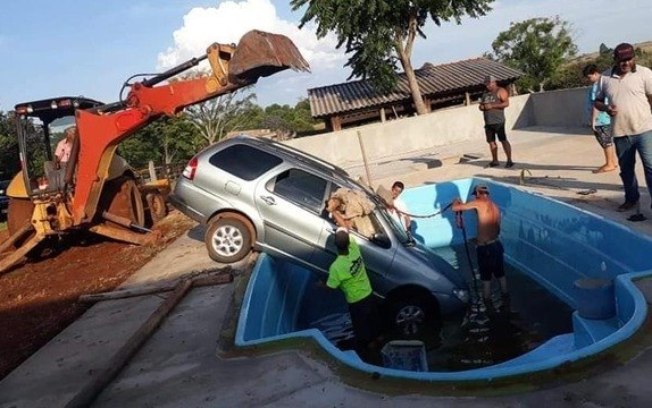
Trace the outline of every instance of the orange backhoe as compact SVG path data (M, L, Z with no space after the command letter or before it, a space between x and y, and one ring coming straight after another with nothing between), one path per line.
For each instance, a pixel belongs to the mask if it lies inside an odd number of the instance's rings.
M8 212L9 238L0 245L0 273L5 272L49 238L60 236L74 230L85 229L114 239L137 244L145 244L156 239L156 235L144 226L143 200L131 170L115 153L120 142L162 115L173 116L188 106L208 100L255 83L258 79L289 68L300 71L309 71L309 66L291 40L284 36L253 30L244 35L238 44L212 44L203 56L189 60L173 68L139 82L124 84L130 88L127 98L111 104L103 104L86 98L64 97L16 105L15 111L22 169L14 178L6 190L10 200ZM73 140L69 159L62 173L56 174L43 163L52 160L51 127L73 111L77 134ZM208 77L167 81L171 78L198 65L202 60L207 60L212 70ZM42 123L42 131L34 132L34 118Z

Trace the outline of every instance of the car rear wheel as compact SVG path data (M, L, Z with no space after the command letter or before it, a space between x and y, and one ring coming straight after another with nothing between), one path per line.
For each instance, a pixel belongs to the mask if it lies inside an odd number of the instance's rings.
M210 223L205 236L205 242L210 257L214 260L221 263L233 263L241 260L251 252L253 239L250 226L247 221L241 219L235 215L225 215L215 219Z
M437 326L438 318L436 302L431 298L422 294L417 294L408 296L402 296L389 301L389 312L391 327L403 336L410 337L421 335L426 331Z

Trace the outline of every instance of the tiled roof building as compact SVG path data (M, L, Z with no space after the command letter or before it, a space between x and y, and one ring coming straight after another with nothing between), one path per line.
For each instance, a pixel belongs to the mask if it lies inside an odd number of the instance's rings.
M309 89L308 91L312 117L325 119L328 128L332 130L340 130L344 125L351 126L410 115L415 112L406 76L402 72L398 77L398 82L394 91L386 94L376 92L369 81L361 80ZM432 110L463 103L469 104L480 96L484 90L484 78L488 75L493 75L501 86L508 86L524 74L520 71L508 67L498 62L483 58L477 58L439 65L426 64L415 72L421 92L427 107Z

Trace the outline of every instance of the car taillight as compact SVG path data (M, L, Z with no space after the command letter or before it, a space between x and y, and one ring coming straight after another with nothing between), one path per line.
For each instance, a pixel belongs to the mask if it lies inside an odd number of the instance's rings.
M198 159L194 156L188 163L184 170L182 174L183 176L184 177L190 180L193 180L197 169L198 163Z

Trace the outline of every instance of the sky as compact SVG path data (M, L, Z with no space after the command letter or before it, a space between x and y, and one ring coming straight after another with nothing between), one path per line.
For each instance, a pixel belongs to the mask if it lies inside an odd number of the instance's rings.
M307 97L307 89L346 81L351 71L344 67L348 57L336 47L336 42L332 35L317 40L313 25L297 28L303 12L290 10L289 0L121 0L99 1L65 0L2 1L0 9L0 111L9 111L17 103L66 95L81 95L106 102L116 102L122 83L133 74L159 72L187 59L203 55L207 46L214 42L227 43L236 42L245 32L254 28L287 35L291 38L311 65L312 73L283 72L267 78L261 78L255 88L258 103L264 107L274 103L293 105L302 98ZM477 57L490 50L492 41L512 23L535 17L551 17L557 15L572 24L574 39L581 53L597 51L601 42L611 47L621 42L640 42L652 40L649 21L652 16L652 0L499 0L492 4L493 10L479 19L464 18L461 25L445 22L440 28L431 22L425 27L426 39L418 38L413 52L412 65L419 68L426 62L437 64Z

